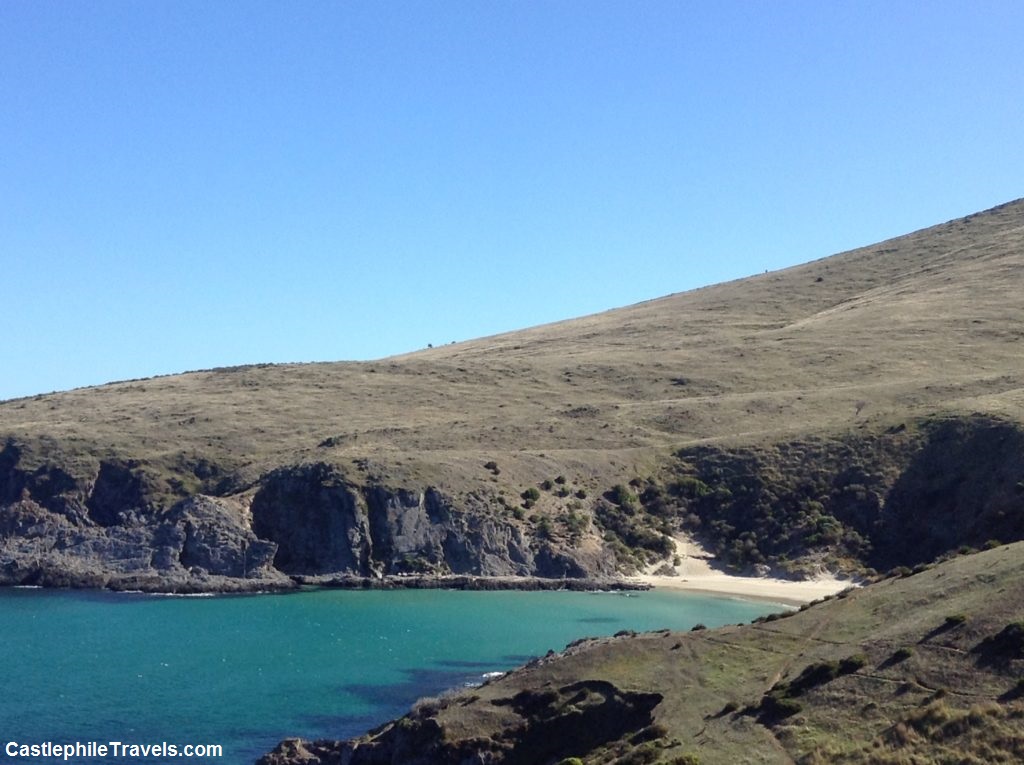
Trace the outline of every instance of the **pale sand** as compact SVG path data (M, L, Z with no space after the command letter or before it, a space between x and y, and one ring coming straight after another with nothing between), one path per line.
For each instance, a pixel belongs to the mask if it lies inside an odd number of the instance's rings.
M711 567L709 561L714 557L686 536L679 536L675 539L676 553L680 558L680 564L674 567L675 575L659 575L652 572L665 564L654 565L649 572L629 578L659 588L669 588L709 594L728 595L746 599L766 601L790 605L799 605L826 596L835 594L853 585L850 580L843 580L827 574L809 580L797 581L774 578L745 577L726 574Z

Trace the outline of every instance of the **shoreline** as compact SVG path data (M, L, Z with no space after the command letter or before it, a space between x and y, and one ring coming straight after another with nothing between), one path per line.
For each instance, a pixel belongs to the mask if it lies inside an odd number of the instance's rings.
M320 575L292 577L298 585L332 589L380 589L393 590L444 589L479 591L563 591L642 591L651 589L654 585L625 577L613 578L551 578L520 576L441 575L386 575L382 577L369 577L357 575Z
M743 576L727 573L714 566L714 556L693 538L685 534L678 534L673 537L676 565L667 567L663 564L655 564L646 571L629 579L652 587L775 603L790 606L800 606L820 598L834 595L851 586L856 586L856 582L824 573L812 579L795 580L772 577Z
M708 595L733 597L738 599L781 604L788 606L800 606L820 598L834 595L851 586L856 586L855 582L829 577L807 580L788 580L773 578L761 578L716 574L706 576L684 577L653 575L640 575L629 578L639 584L645 584L656 590L660 589Z
M154 587L131 589L124 587L79 587L35 585L6 585L12 589L72 590L179 597L205 597L223 595L246 595L298 593L308 589L389 590L411 590L444 589L474 591L631 591L666 590L793 606L798 606L839 592L857 583L828 576L804 581L742 576L715 572L708 574L681 576L646 574L613 578L558 578L462 575L430 576L423 575L372 577L353 575L296 576L292 578L292 586L253 588L235 586L206 588L198 587Z

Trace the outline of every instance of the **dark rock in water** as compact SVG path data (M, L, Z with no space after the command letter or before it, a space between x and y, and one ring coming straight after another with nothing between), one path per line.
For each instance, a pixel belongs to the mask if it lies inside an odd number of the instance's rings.
M310 742L295 738L282 741L273 752L263 757L258 761L259 765L338 765L342 762L341 754L337 749L337 742L327 741L318 741Z

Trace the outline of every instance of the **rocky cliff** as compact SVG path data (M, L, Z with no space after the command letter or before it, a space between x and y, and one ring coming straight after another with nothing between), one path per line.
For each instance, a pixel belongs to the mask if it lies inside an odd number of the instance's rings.
M323 461L273 468L246 485L228 471L203 470L228 490L218 496L184 488L192 472L163 473L140 461L112 458L84 464L27 458L12 440L0 452L0 583L174 591L228 591L278 588L348 578L459 576L607 579L671 557L670 535L685 531L702 540L722 565L740 573L768 572L798 578L824 568L856 575L921 564L966 546L977 548L1024 538L1024 429L1012 422L980 416L930 420L879 432L739 448L700 446L664 455L647 473L591 493L548 480L519 494L483 485L463 493L446 493L433 486L394 487Z
M377 577L412 574L562 577L614 576L614 558L605 550L572 549L527 533L521 524L495 516L486 504L471 499L458 506L435 488L414 489L359 485L346 479L337 466L315 463L273 469L241 493L219 497L200 494L168 499L143 465L130 461L102 461L88 474L75 476L59 465L45 464L32 470L23 465L20 447L10 441L0 453L0 583L172 591L232 591L290 587L296 581L335 576Z

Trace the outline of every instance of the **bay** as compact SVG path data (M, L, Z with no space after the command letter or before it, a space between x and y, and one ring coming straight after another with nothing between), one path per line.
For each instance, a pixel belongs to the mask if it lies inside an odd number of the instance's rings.
M177 597L52 590L0 589L0 748L9 743L116 741L128 743L220 744L225 755L215 761L232 765L250 763L286 736L347 738L406 712L417 698L483 680L485 673L505 671L580 637L609 635L621 630L688 629L698 622L710 627L747 621L780 606L675 592L609 593L320 590L281 595ZM109 758L74 762L114 762Z

